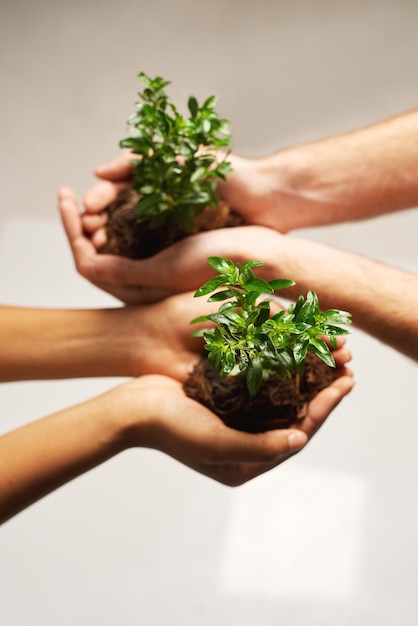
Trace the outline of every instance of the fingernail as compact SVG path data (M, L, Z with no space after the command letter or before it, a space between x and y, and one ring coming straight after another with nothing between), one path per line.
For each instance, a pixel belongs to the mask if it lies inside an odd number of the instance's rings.
M289 448L293 450L296 450L301 448L307 443L308 439L307 435L301 431L296 431L292 433L288 436L288 440Z

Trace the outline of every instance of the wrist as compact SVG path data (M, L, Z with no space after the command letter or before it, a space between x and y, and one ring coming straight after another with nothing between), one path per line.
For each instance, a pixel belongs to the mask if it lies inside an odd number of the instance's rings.
M79 311L75 326L71 332L70 341L76 348L73 359L77 362L78 377L106 377L110 376L125 377L131 377L143 374L142 367L144 356L149 348L146 344L150 339L141 331L143 324L142 317L138 317L138 307L133 306L116 308ZM71 336L74 332L76 337Z
M132 338L127 332L122 320L123 308L119 309L102 309L76 310L68 312L66 321L61 329L56 348L57 353L57 362L61 364L61 359L68 364L68 371L60 372L67 377L88 377L127 376L131 375L129 364L129 343L132 343ZM59 366L58 372L62 371ZM58 377L62 377L59 373Z
M277 218L274 227L284 233L294 230L329 223L331 213L338 202L339 188L340 181L334 178L335 170L333 163L333 158L329 158L323 144L306 144L294 148L286 149L262 160L259 165L259 169L267 181L267 185L270 189L269 202L269 209Z
M168 436L161 417L167 407L160 405L164 392L165 378L158 376L142 376L114 388L102 396L107 412L111 445L115 453L134 447L141 447L161 449L161 443Z

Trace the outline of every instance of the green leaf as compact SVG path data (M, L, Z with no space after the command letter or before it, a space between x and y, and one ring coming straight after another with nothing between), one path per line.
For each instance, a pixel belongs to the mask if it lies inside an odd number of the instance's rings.
M195 318L190 322L191 324L203 322L208 320L208 316L206 315L202 315L200 316Z
M246 382L250 397L254 397L256 395L260 388L262 381L263 372L260 358L255 358L250 361L246 370Z
M138 209L139 213L143 212L146 213L151 207L156 208L161 200L161 195L156 193L141 198L138 203Z
M236 364L235 358L235 354L231 351L229 351L225 353L223 362L222 371L222 375L226 376L230 374L234 368Z
M218 164L215 170L218 177L222 178L220 179L225 179L227 175L231 173L234 170L229 162L223 162L219 164Z
M202 107L203 109L208 110L213 110L216 104L217 99L216 96L209 96L205 101Z
M205 167L200 167L196 169L190 177L190 181L191 183L195 183L207 173L207 168Z
M151 185L145 185L139 188L139 192L143 195L147 195L152 194L155 192L155 187Z
M198 104L197 99L193 96L191 96L188 101L188 107L191 114L192 118L195 118L197 114L198 110Z
M204 191L192 191L183 195L182 199L185 204L205 204L209 202L210 197L208 193Z
M138 143L137 139L133 137L129 137L124 139L119 142L119 146L120 148L124 148L135 149Z
M303 361L306 357L308 351L308 347L309 341L304 341L306 342L296 344L293 349L293 353L296 364L302 363Z
M208 300L208 302L214 302L223 301L230 298L235 297L235 296L240 293L236 290L232 289L225 289L225 290L218 292L211 296Z
M214 256L208 257L208 262L210 266L220 273L224 273L227 271L231 271L233 272L235 268L235 264L230 260L225 258Z
M224 276L216 276L208 281L195 292L194 297L200 297L208 294L215 290L219 287L226 284L227 280Z
M313 323L315 316L319 311L318 305L318 301L316 295L313 291L309 291L306 300L301 307L296 316L296 321L303 321Z
M255 278L245 283L245 288L251 291L255 291L261 294L265 293L265 294L274 292L273 289L269 283L261 279Z
M240 268L240 273L242 273L246 270L250 268L257 267L265 264L265 262L264 261L256 260L250 260L243 263Z
M254 325L257 327L261 326L269 317L270 313L270 308L267 302L267 306L260 309L254 321Z
M191 337L197 338L204 337L205 335L206 330L204 329L200 329L191 333Z
M229 316L226 314L222 314L224 313L216 312L218 313L213 313L208 315L208 319L223 327L223 328L228 329L229 326L231 321Z
M317 355L324 363L330 367L335 367L335 362L334 358L327 345L324 341L318 338L311 338L309 344L309 351Z
M275 291L281 290L282 289L291 287L295 285L295 283L293 280L283 279L276 279L274 280L268 281L271 288Z

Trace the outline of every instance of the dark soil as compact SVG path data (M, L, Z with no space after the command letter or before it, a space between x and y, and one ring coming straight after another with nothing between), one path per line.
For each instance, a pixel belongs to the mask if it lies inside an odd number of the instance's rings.
M306 415L307 405L321 390L328 386L338 375L334 369L327 366L317 357L308 352L303 377L296 376L289 380L283 380L276 374L271 374L269 380L263 384L254 398L250 398L244 376L222 377L210 366L206 357L202 358L190 375L184 386L186 394L206 406L221 418L225 424L236 429L248 432L261 432L278 428L287 428Z
M178 241L192 234L180 228L171 222L159 228L150 228L146 222L138 222L136 210L136 205L138 201L138 196L133 190L128 190L120 195L118 199L107 208L108 220L106 225L107 243L100 249L100 253L113 254L135 259L147 258ZM242 224L242 219L224 203L220 203L218 207L206 207L194 220L195 232L201 232L221 228L237 226Z

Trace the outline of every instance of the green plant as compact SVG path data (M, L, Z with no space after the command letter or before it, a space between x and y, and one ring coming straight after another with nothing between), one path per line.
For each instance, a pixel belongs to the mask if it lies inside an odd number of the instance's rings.
M151 227L157 227L167 220L171 220L188 232L193 232L193 218L206 206L217 206L216 187L218 178L224 179L231 170L230 163L224 158L218 163L217 151L230 145L230 125L228 120L220 118L215 111L216 100L215 96L208 97L201 106L193 95L188 100L189 117L183 117L167 94L164 88L171 83L158 76L152 79L141 71L138 75L144 85L144 89L138 93L140 99L136 104L136 111L128 118L129 137L120 141L120 147L131 149L140 158L134 159L133 188L140 196L137 206L138 221L148 221Z
M210 321L215 323L215 327L196 331L193 336L203 336L210 364L223 376L245 373L247 387L251 398L257 393L264 379L268 378L270 372L276 372L284 379L303 372L303 362L308 352L315 354L330 367L335 367L334 357L322 336L327 336L332 347L336 346L336 336L348 334L344 326L351 324L350 313L334 309L320 312L317 294L312 290L308 292L306 299L302 296L286 310L281 310L270 317L270 304L273 292L295 285L294 281L285 279L266 281L256 277L251 268L263 265L263 261L249 260L239 267L227 258L211 257L207 261L219 274L200 287L194 295L198 297L212 293L207 302L222 302L218 312L198 317L192 323ZM263 294L271 294L262 300Z

